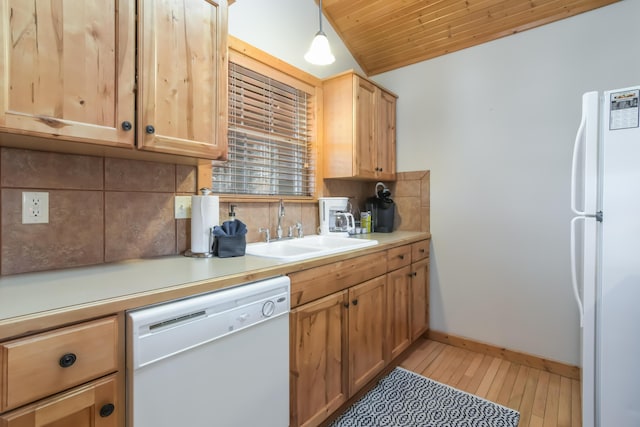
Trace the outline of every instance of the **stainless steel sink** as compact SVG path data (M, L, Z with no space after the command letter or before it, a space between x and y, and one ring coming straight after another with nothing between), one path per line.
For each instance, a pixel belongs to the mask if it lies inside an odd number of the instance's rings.
M246 254L251 255L289 261L297 261L344 252L351 250L374 246L378 244L377 240L362 238L341 237L317 235L310 235L300 239L289 239L270 242L268 243L264 242L248 244L246 248Z

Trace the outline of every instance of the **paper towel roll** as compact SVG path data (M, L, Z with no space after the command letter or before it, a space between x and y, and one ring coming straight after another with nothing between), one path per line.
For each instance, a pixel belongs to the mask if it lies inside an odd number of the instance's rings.
M191 240L191 251L194 253L208 253L212 251L210 236L211 228L219 224L219 196L204 195L206 196L192 196Z

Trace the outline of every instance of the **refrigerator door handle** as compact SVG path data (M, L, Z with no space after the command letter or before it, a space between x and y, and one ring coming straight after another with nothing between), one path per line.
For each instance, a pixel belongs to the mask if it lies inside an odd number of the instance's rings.
M586 219L587 217L579 216L572 218L570 226L570 245L571 271L572 285L575 299L578 305L580 322L580 327L583 327L584 308L583 303L580 297L577 278L576 236L575 230L577 221Z
M581 216L587 215L585 211L578 211L576 197L577 199L577 179L579 155L580 148L585 140L585 133L587 120L586 113L583 108L581 120L576 136L574 144L572 164L571 183L571 208L574 214Z

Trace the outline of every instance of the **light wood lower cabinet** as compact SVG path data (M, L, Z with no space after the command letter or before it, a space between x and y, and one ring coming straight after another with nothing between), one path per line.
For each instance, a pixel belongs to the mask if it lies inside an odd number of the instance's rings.
M406 266L402 268L391 272L387 276L387 360L393 360L405 350L412 343L411 324L411 266Z
M411 333L412 341L416 339L428 330L429 324L429 259L426 258L411 264Z
M291 426L316 426L322 422L351 396L385 367L384 346L384 333L386 277L382 276L293 309L290 318L290 367Z
M122 377L124 369L122 321L115 315L18 338L0 343L0 427L113 427L123 425L124 413L121 396L124 389Z
M119 411L123 408L117 398L117 379L115 374L76 388L70 391L16 410L0 416L0 427L114 427L118 426Z
M350 305L348 311L349 335L349 368L348 372L349 384L349 398L359 390L385 367L384 340L386 297L386 276L382 276L353 287L349 291L349 301Z
M343 361L347 359L347 291L341 291L294 309L290 315L290 368L291 426L306 426L317 425L347 400L348 394L345 365Z
M428 328L428 239L416 243L301 271L291 273L293 307L290 319L290 426L318 426L374 378Z

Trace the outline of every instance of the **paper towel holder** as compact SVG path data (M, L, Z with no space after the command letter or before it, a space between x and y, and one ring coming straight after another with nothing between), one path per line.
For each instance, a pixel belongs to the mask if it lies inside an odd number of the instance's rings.
M210 258L214 256L213 249L213 243L214 239L213 230L213 226L209 230L209 243L208 245L209 251L205 252L194 252L190 249L188 249L184 252L184 256L188 257L199 258ZM207 196L213 194L213 190L210 188L204 187L199 190L201 196Z
M211 228L209 232L210 238L210 243L212 243L208 246L212 249L208 252L204 252L202 253L196 252L192 252L192 250L188 249L184 252L184 256L188 257L199 258L210 258L214 256L212 248L213 244L214 235L213 234L213 228Z

